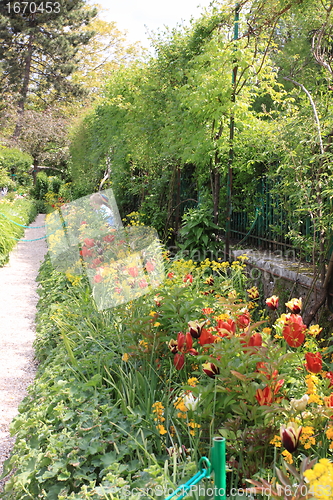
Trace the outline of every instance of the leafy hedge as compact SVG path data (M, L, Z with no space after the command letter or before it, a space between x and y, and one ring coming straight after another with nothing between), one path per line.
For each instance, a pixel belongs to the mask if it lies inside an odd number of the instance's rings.
M37 214L37 209L35 203L31 200L20 198L16 198L12 201L9 200L7 195L6 199L0 200L0 266L2 266L8 261L8 257L10 252L17 242L22 236L24 232L24 228L20 226L30 224L35 218Z
M28 154L21 151L17 149L11 148L4 148L0 150L0 170L4 171L9 176L20 185L27 186L31 185L32 181L32 176L28 172L30 168L33 161L32 157Z

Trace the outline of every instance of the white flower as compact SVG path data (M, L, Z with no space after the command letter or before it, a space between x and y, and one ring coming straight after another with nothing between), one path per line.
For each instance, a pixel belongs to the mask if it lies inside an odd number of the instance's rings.
M290 404L293 409L299 412L304 411L308 402L309 398L309 395L305 394L301 399L291 399Z
M195 411L196 408L200 400L200 395L199 397L195 397L192 392L188 392L190 393L184 394L183 398L183 402L186 408L189 410Z

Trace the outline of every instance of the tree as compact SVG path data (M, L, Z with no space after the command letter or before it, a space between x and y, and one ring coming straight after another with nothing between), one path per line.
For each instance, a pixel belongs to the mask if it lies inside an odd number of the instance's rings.
M21 150L30 154L33 159L33 168L32 172L34 185L36 181L36 175L40 169L50 168L59 171L64 175L65 166L68 154L68 121L54 108L49 108L43 111L26 110L21 120L22 127L20 137L14 141L15 145L20 147Z
M138 44L134 45L126 43L126 33L120 31L117 27L115 22L107 22L97 17L87 26L83 28L83 31L93 30L94 34L90 39L88 44L81 48L78 53L79 64L72 77L73 82L82 85L85 89L89 90L89 100L96 96L100 95L102 87L113 72L118 70L120 66L125 66L144 56L144 50ZM101 12L101 7L97 5L98 11Z
M31 104L42 109L54 102L59 101L69 96L79 96L82 92L81 86L72 82L70 77L76 68L78 63L77 55L81 46L87 44L93 35L93 31L81 30L97 15L97 9L87 9L84 0L60 0L56 2L44 2L40 0L35 1L0 3L0 62L3 70L0 85L1 92L16 92L18 96L17 104L18 118L13 137L18 138L22 128L19 117L23 115L26 106Z

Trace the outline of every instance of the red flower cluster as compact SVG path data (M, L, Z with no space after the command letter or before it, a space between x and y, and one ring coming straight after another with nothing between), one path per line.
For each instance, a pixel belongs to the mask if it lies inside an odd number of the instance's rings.
M287 314L286 318L282 332L284 338L289 346L296 348L300 347L303 343L305 339L305 334L306 326L303 322L301 316L293 314Z

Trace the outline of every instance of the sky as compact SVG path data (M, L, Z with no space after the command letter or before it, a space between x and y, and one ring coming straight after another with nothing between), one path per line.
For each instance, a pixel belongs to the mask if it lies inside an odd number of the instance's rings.
M150 44L147 33L147 29L155 32L159 29L163 31L165 26L169 28L173 28L182 23L188 24L191 17L198 18L204 9L209 6L212 0L96 0L93 2L108 10L101 15L102 19L109 21L113 21L117 23L117 28L121 31L127 31L127 38L130 43L139 42L145 47L149 48Z

